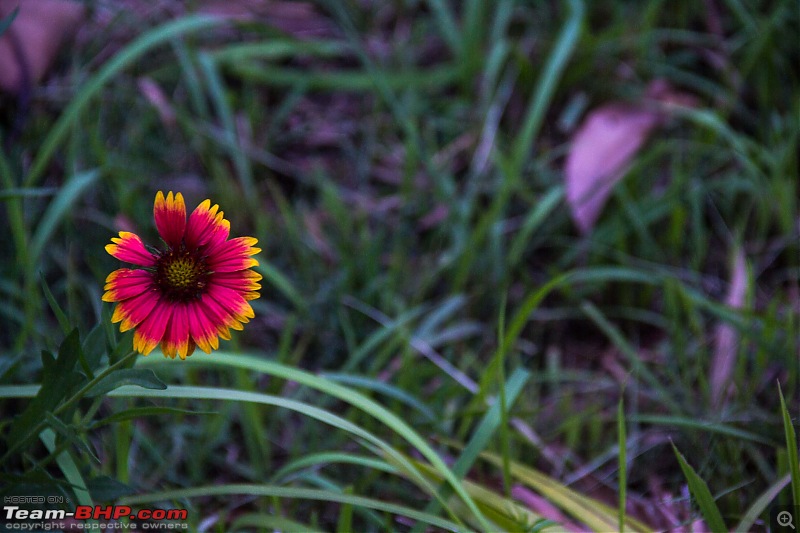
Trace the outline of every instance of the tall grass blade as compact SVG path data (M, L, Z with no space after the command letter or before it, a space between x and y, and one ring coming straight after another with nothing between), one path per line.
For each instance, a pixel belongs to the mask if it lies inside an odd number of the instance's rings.
M42 143L23 182L24 187L30 187L36 184L43 175L51 158L71 127L75 125L80 115L92 99L108 81L152 49L183 34L208 28L221 23L221 19L207 16L189 16L178 20L172 21L144 33L118 53L84 84L76 90L76 96L51 128L49 133Z
M791 475L792 487L792 498L794 506L800 508L800 462L798 459L798 448L796 435L791 416L787 407L783 393L779 383L778 388L780 398L781 410L787 449L787 459Z
M681 468L687 480L690 492L699 506L702 515L709 527L711 531L728 531L718 507L706 483L702 479L688 463L674 444L672 446Z

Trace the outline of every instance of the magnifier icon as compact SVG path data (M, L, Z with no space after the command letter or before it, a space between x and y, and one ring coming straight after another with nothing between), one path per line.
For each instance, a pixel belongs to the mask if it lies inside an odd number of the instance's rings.
M793 524L793 518L792 514L788 511L781 511L777 516L777 520L778 524L782 527L789 527L795 531L795 527Z

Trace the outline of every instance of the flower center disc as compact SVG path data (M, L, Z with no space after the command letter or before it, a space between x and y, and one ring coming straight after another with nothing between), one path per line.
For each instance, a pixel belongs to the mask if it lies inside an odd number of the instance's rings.
M207 283L208 272L203 260L184 250L176 251L170 250L162 255L157 262L156 281L159 287L168 298L174 301L187 301L199 297L202 293Z

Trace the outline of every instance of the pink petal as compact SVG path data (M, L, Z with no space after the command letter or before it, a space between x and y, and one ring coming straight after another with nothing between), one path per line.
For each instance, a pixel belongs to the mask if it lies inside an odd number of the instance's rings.
M253 310L244 297L236 291L220 285L216 285L212 283L208 285L207 295L222 307L225 311L239 322L245 323L249 322L249 319L254 317Z
M118 259L125 262L141 266L148 267L155 266L157 258L146 249L141 239L136 235L129 232L121 231L118 238L112 238L113 244L106 245L105 249L109 254Z
M153 281L153 274L149 271L138 269L135 270L124 268L112 272L107 278L104 288L106 291L102 297L102 300L108 302L116 302L136 297L144 292L155 288Z
M227 238L229 234L230 225L228 221L223 218L223 212L218 212L219 206L215 204L213 207L210 207L210 200L207 199L197 206L190 216L186 230L185 241L187 248L192 249L205 245L210 242L224 242Z
M157 229L161 237L171 248L175 248L179 247L183 239L186 226L186 210L184 200L180 192L174 195L171 190L165 198L163 192L159 191L156 196L154 207L154 217Z
M135 350L147 356L161 341L168 323L170 320L175 304L161 297L157 302L148 316L137 328L134 337L133 345Z
M120 331L125 332L137 326L147 318L159 301L158 293L150 291L146 291L132 298L120 302L117 305L112 316L112 323L122 322L120 326Z
M240 292L251 291L255 291L261 288L261 285L257 282L262 279L261 275L251 270L239 270L232 272L216 272L210 276L211 282Z
M258 261L249 257L262 251L252 245L257 244L257 239L250 237L240 237L217 244L213 249L209 246L207 263L209 270L216 272L233 272L246 269L258 265Z
M219 347L218 337L216 323L213 319L207 316L202 305L199 301L189 302L187 307L189 330L194 341L204 352L209 353Z
M230 340L231 338L229 329L232 328L238 330L244 329L239 321L238 321L220 305L215 301L206 293L201 298L201 305L206 316L215 326L220 337L226 340Z
M190 337L188 313L186 303L173 304L173 310L170 321L164 333L161 343L161 348L165 356L173 358L177 355L183 360L189 355Z

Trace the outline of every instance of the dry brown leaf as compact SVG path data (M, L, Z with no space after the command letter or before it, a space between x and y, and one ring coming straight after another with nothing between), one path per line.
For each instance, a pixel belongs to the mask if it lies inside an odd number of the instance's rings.
M8 16L15 8L20 7L16 18L0 38L0 89L15 94L38 82L44 76L64 41L72 35L83 18L85 10L82 4L67 0L0 0L0 19Z
M604 105L590 112L573 137L572 145L565 164L565 180L566 196L572 216L581 232L586 235L592 230L614 186L624 175L626 168L653 131L663 120L668 109L674 106L692 106L697 104L693 96L673 90L664 80L655 80L648 87L646 95L651 105L616 102Z
M710 382L713 399L718 404L722 402L730 391L730 379L735 365L738 341L738 335L735 329L728 323L720 323L716 326L714 338L714 353L712 361ZM740 249L736 251L732 267L731 280L725 301L726 305L734 309L740 309L744 306L749 285L747 264L744 252Z

